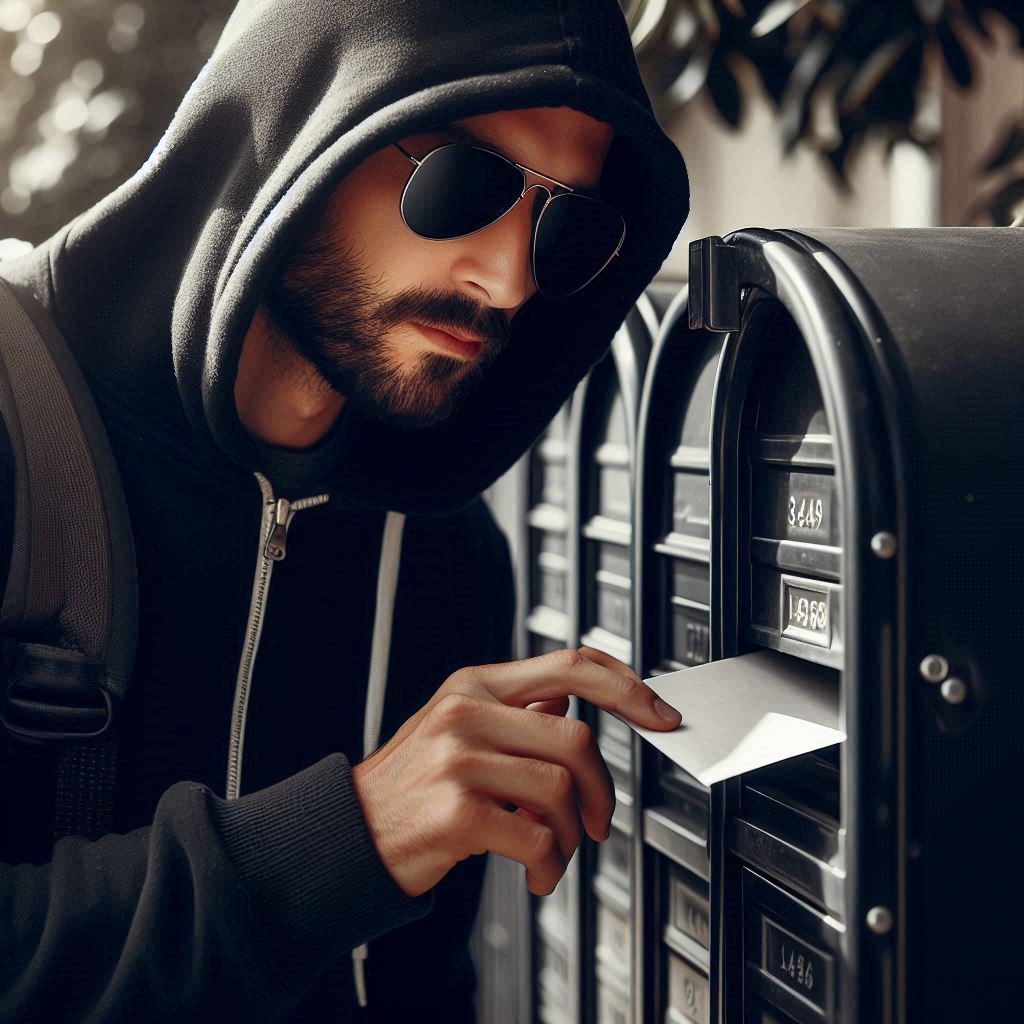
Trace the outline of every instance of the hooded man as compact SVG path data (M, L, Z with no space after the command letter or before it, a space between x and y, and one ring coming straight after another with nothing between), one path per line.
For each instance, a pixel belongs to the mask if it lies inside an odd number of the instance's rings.
M653 119L615 0L407 0L364 5L323 0L242 0L152 158L130 181L3 273L44 305L65 335L90 384L121 473L138 561L139 625L136 666L117 716L118 761L112 832L95 841L72 835L53 842L51 779L40 760L2 764L0 1020L472 1020L473 974L467 948L487 850L524 863L531 892L550 893L585 832L605 839L614 793L592 735L564 712L573 693L655 729L679 722L623 664L587 648L509 664L514 595L507 546L478 495L527 450L595 361L668 253L688 210L684 162Z

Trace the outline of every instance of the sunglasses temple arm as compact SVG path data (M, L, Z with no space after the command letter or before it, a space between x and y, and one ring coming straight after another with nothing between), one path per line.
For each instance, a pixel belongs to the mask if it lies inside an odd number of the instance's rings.
M392 144L408 159L417 167L422 163L422 161L413 156L399 143L396 142Z

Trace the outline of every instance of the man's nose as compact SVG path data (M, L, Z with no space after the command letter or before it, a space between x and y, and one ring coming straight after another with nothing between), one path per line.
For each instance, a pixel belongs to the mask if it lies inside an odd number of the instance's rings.
M543 201L544 195L540 190L532 189L509 212L493 224L461 240L463 248L451 266L451 275L456 286L467 295L493 308L508 311L512 315L537 291L532 272L531 257L534 220L533 209L535 204Z

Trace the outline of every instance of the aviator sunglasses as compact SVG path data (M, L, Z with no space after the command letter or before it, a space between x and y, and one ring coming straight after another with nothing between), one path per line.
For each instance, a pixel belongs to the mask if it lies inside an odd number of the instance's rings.
M596 278L620 252L625 236L625 223L621 215L608 204L575 190L542 173L513 162L498 153L473 144L458 142L440 145L421 158L414 157L398 143L393 144L415 165L401 196L400 209L404 223L416 235L430 240L457 239L485 228L509 213L532 188L547 194L539 213L535 204L530 264L538 290L550 298L563 298L575 294ZM548 184L528 184L527 173L543 179Z

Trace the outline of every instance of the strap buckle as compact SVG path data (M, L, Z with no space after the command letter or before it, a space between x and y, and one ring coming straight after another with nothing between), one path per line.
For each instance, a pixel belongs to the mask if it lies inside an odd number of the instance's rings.
M9 735L31 745L73 741L78 742L96 739L104 735L111 726L114 715L114 702L105 685L104 664L79 652L40 644L23 643L17 645L0 706L0 723Z

